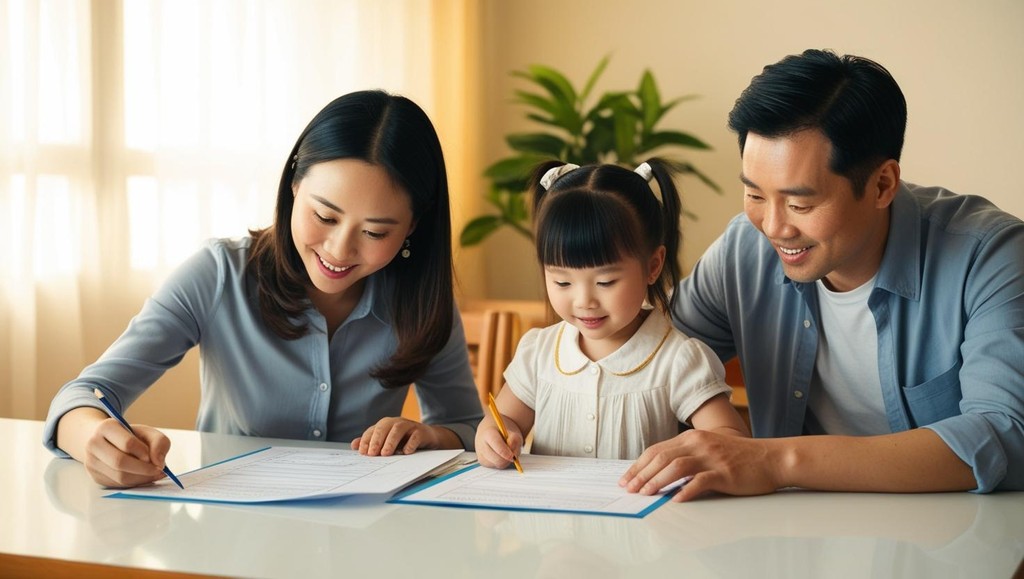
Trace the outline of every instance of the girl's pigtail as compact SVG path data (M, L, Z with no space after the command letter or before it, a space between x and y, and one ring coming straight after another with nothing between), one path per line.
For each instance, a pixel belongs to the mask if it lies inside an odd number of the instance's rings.
M531 214L534 225L541 206L549 190L542 185L542 180L545 175L550 169L566 164L558 160L552 160L543 162L536 166L532 173L528 182L529 188Z
M655 158L647 161L652 169L653 176L657 183L661 192L661 207L663 215L664 243L666 250L666 258L660 279L664 291L668 293L666 306L669 312L673 311L676 293L674 290L678 284L681 276L678 257L681 246L681 240L680 221L682 213L680 196L674 182L673 177L675 171L671 164L661 159Z

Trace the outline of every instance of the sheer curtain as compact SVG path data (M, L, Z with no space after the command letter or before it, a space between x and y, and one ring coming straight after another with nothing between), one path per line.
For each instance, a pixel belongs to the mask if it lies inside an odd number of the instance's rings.
M165 274L209 237L245 235L247 228L266 225L271 220L278 177L293 140L316 111L339 94L365 88L382 88L411 97L436 119L434 103L450 89L439 90L437 47L450 58L452 36L467 38L466 30L450 23L467 24L467 2L268 0L0 0L0 269L0 416L41 419L55 390L93 360L114 340ZM198 380L194 353L162 381L180 382L144 399L155 424L188 427L193 419ZM171 407L184 407L185 422L159 414ZM460 120L437 119L439 127L466 130ZM456 18L438 18L433 9L447 3L443 13Z

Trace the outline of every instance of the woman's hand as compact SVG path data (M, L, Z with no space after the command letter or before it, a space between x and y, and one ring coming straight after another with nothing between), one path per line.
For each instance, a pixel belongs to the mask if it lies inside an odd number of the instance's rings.
M58 421L57 434L57 446L82 463L93 480L106 487L125 488L151 483L164 477L163 469L166 455L170 447L170 440L160 431L145 425L132 425L137 437L104 412L94 407L79 407L68 412Z
M109 418L101 421L86 444L83 463L92 478L98 483L107 487L125 488L151 483L164 477L163 469L167 452L170 447L170 440L162 433L154 428L145 425L133 424L132 427L137 436L133 436L115 419Z
M454 433L447 428L429 425L399 417L386 417L367 429L363 434L352 441L351 448L363 455L374 456L389 456L397 453L410 454L419 449L443 449L462 448L462 443Z

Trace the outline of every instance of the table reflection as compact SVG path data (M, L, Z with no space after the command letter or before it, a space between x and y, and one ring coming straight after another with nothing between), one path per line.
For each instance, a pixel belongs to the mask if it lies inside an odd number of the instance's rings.
M80 463L69 459L52 458L44 472L44 482L47 496L54 507L61 512L74 518L77 524L85 526L88 532L68 533L74 540L83 542L85 547L97 543L102 544L105 551L124 553L132 550L141 542L147 542L167 534L173 511L180 509L180 505L147 501L135 501L131 509L103 496L113 491L105 491L94 482Z
M270 577L407 576L478 577L485 570L489 579L582 576L591 579L662 574L669 568L689 577L716 576L796 577L841 576L978 576L979 569L1009 577L1024 557L1024 501L1021 493L975 495L968 493L905 495L786 491L762 497L708 497L685 504L667 503L644 518L472 509L388 504L384 497L356 497L260 505L226 505L109 498L77 461L49 457L38 464L51 508L36 512L41 529L48 529L41 552L89 553L108 564L215 574ZM299 442L191 433L174 437L169 462L184 472L273 444L304 445Z

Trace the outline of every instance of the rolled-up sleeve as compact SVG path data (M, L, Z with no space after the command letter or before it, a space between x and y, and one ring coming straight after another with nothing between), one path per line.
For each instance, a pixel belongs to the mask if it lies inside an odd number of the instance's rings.
M1024 490L1024 277L1021 270L1024 265L1024 224L1016 221L991 229L980 245L966 283L964 305L968 318L960 351L963 363L959 373L961 393L960 410L962 414L929 425L973 471L978 484L976 492L988 492L996 490Z

